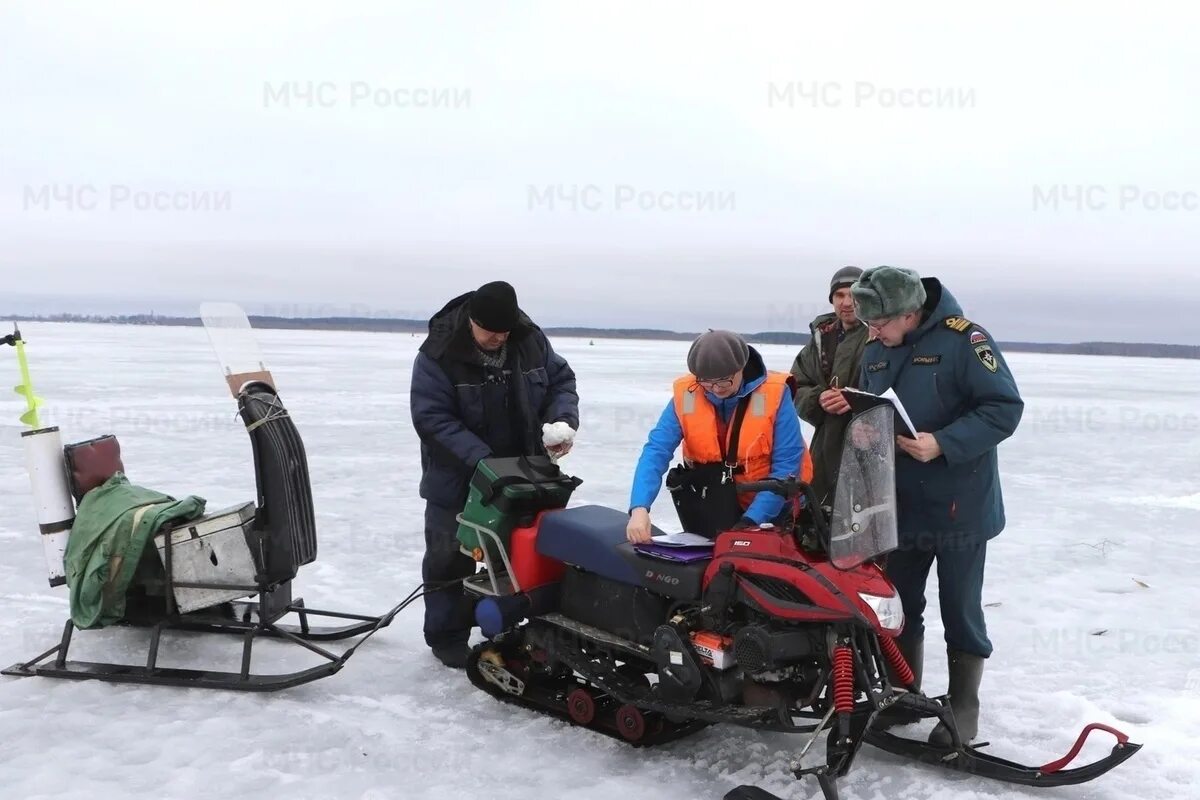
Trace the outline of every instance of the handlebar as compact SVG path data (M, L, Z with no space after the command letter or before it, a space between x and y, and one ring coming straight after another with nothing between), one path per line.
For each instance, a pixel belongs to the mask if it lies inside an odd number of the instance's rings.
M781 495L788 500L803 496L807 505L811 511L811 518L819 538L827 549L829 545L829 524L819 506L818 499L811 485L802 481L796 475L780 479L770 479L741 483L736 486L737 492L770 492Z
M7 345L16 346L17 341L21 341L21 335L17 325L14 321L14 332L0 338L0 345Z

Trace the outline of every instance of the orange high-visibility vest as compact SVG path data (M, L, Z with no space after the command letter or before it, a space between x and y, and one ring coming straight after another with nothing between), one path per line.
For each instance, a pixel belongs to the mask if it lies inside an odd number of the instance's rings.
M791 401L781 405L784 395L789 392L792 376L788 373L768 371L765 380L751 392L739 435L737 452L723 456L718 413L693 375L682 376L674 381L674 408L683 433L683 457L687 464L707 464L724 462L742 469L735 471L735 483L763 480L771 474L773 436L776 416L782 407L783 413L795 413ZM812 464L806 447L801 476L804 481L811 479ZM744 511L753 502L754 493L739 493L739 502ZM728 449L733 419L732 415L723 448Z

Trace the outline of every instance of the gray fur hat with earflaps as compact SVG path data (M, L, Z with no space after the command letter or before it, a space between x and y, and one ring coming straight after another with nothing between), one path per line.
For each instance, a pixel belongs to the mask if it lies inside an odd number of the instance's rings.
M870 321L894 317L921 310L927 298L926 292L919 275L915 270L886 266L878 266L865 271L851 287L856 314L860 319Z

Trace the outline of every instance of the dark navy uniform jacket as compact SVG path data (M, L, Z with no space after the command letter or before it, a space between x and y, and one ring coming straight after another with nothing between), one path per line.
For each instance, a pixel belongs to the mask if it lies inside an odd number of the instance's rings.
M900 398L918 432L933 433L944 454L925 464L896 449L896 474L900 545L929 549L957 543L974 545L998 535L1006 526L996 446L1014 433L1025 407L1013 377L995 342L983 328L963 318L961 306L935 277L922 280L927 295L922 324L897 347L887 347L877 340L870 341L863 352L860 382L861 389L877 394L892 387Z
M419 487L420 497L445 508L461 509L467 499L469 482L480 458L544 454L541 424L564 421L576 430L580 425L575 373L564 358L554 351L544 333L522 311L518 325L509 335L507 364L502 368L486 366L479 360L469 327L467 302L473 293L465 293L451 301L430 320L429 334L415 358L411 380L410 401L412 421L421 442L422 475Z

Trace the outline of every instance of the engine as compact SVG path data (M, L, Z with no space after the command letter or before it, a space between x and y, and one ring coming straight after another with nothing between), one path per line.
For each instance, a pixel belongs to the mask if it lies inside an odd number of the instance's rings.
M748 674L754 674L774 671L809 658L814 654L814 643L812 634L806 630L773 630L763 624L752 624L741 629L734 638L734 657L738 665Z

